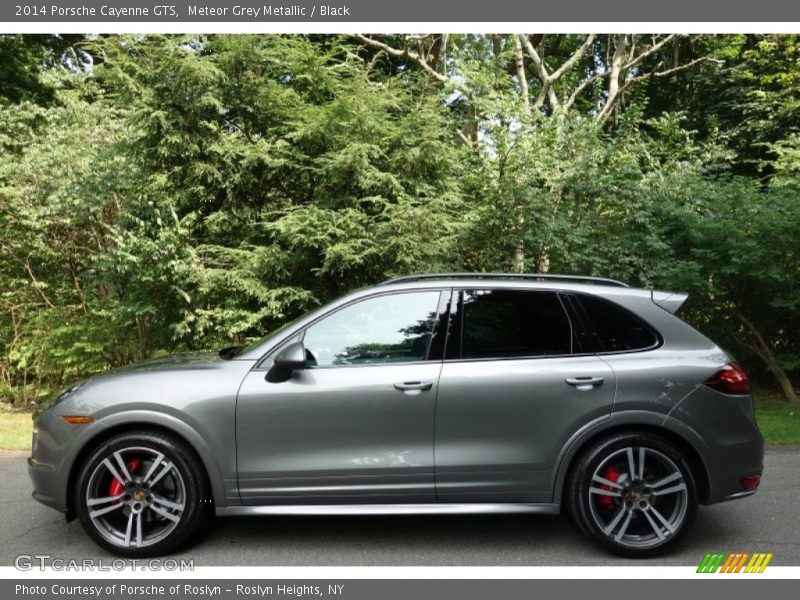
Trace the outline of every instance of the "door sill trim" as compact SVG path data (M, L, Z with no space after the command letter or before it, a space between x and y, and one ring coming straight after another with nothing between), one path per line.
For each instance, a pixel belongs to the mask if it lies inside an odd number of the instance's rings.
M216 516L293 515L345 516L368 515L406 515L447 514L501 514L528 513L558 515L560 511L559 505L550 503L432 503L428 504L345 504L323 505L269 505L216 507Z

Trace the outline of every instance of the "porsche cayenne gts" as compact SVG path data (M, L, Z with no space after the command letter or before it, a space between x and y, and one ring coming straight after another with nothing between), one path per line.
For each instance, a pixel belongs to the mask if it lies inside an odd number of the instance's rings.
M29 470L36 500L78 519L98 545L123 556L140 557L166 553L180 546L210 515L429 513L569 513L585 535L610 551L627 556L651 556L665 551L682 539L699 506L755 494L763 467L763 441L755 422L747 375L722 348L675 316L687 295L633 288L609 279L535 274L443 273L402 277L348 295L294 321L249 347L161 358L112 371L65 389L36 421Z

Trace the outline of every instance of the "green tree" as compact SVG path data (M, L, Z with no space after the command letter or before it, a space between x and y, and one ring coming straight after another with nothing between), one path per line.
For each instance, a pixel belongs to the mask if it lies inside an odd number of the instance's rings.
M414 94L414 86L394 81L370 81L362 61L352 59L349 46L337 43L322 46L302 37L272 36L215 36L103 40L107 60L97 76L132 107L130 120L137 133L130 155L143 172L143 210L148 213L151 204L185 228L189 245L169 269L176 277L171 286L182 291L182 316L173 325L174 333L187 343L211 338L238 342L343 291L395 273L428 267L447 251L459 198L452 176L457 155L436 95Z
M77 89L56 93L54 106L42 107L27 101L0 108L0 244L2 295L0 302L1 321L4 331L2 376L6 386L19 385L23 399L30 400L66 379L142 356L128 351L129 332L107 324L117 314L116 291L97 261L111 244L110 228L116 222L124 198L135 177L117 151L126 133L117 113L103 104L84 99L93 93L91 82L72 81Z
M800 402L797 392L788 374L800 368L800 345L796 333L800 324L800 242L796 236L800 226L800 206L797 202L797 186L775 186L764 192L757 182L740 178L726 181L698 181L704 188L684 186L684 194L697 199L694 209L681 214L672 238L677 259L665 272L665 281L692 294L690 317L699 322L701 328L726 345L732 352L759 360L774 377L787 401Z
M700 139L712 140L732 150L732 167L735 174L760 177L766 183L775 172L775 162L779 155L776 146L780 147L800 134L800 36L792 34L705 35L694 44L684 48L685 61L701 55L715 59L697 65L694 69L674 73L670 77L651 79L648 85L649 110L652 115L666 111L683 111L687 117L687 128L697 131Z
M792 380L800 370L797 342L797 185L800 166L796 117L796 40L794 36L564 35L452 35L380 36L0 36L0 51L9 58L0 71L0 393L23 402L37 401L54 388L103 369L167 352L242 344L305 310L347 291L397 274L441 269L534 270L613 276L639 285L688 290L692 296L683 316L739 355L748 368L770 370L788 399L797 399Z

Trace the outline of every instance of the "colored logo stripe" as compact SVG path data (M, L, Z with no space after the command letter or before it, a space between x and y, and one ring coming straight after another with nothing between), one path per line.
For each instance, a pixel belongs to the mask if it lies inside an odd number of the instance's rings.
M697 570L700 573L715 573L726 557L726 554L722 553L715 553L713 554L706 554L703 560Z
M701 573L737 573L741 572L748 573L763 573L773 556L773 553L756 553L752 554L746 553L706 553L696 572Z
M729 555L721 571L723 573L734 573L739 571L747 558L749 557L749 553L735 553Z
M760 554L754 554L753 557L748 565L745 569L745 573L762 573L771 559L773 554L758 553Z

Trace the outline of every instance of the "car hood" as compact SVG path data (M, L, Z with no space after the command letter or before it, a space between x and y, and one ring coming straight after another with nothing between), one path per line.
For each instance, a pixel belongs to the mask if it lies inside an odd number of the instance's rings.
M192 369L201 368L205 366L211 366L220 363L223 359L215 352L185 352L146 360L115 368L108 373L119 373L141 371L174 370Z

